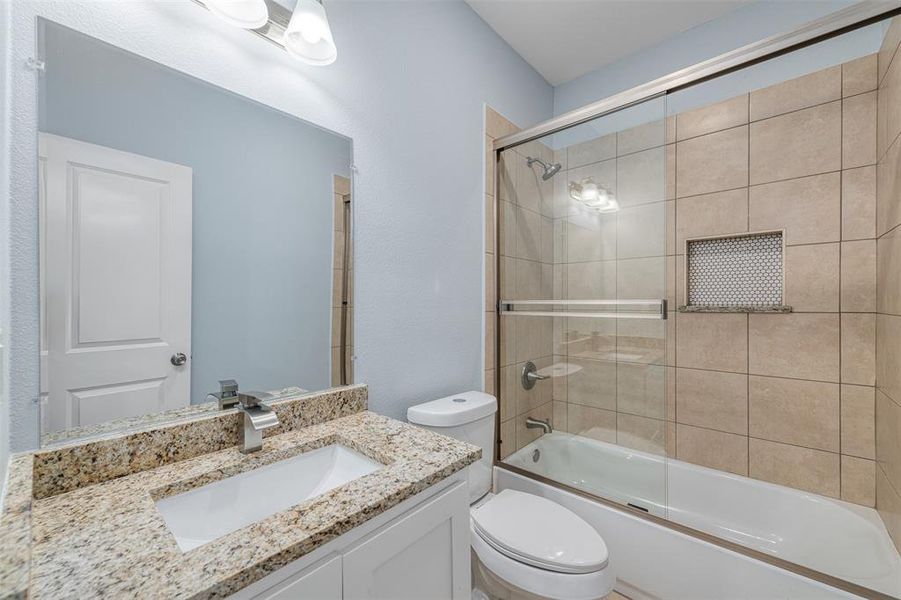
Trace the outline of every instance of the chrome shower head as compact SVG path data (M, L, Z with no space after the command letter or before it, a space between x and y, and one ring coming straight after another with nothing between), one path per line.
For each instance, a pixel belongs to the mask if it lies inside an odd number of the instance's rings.
M542 175L542 180L547 181L560 171L562 167L560 163L549 164L540 159L531 157L527 157L527 164L530 168L535 163L537 163L543 167L544 171Z

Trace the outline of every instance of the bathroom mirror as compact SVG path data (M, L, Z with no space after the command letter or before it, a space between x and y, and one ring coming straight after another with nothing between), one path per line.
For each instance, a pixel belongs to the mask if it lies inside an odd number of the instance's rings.
M352 383L352 324L351 187L352 140L42 18L39 22L39 169L41 325L41 432L44 445L221 409L213 396L223 380L234 380L242 391L258 390L286 396Z

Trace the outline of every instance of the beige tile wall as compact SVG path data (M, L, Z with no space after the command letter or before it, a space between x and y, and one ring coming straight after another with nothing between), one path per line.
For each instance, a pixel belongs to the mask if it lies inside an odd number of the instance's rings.
M901 20L895 17L878 54L879 83L877 97L878 111L876 184L877 188L876 229L878 236L876 243L877 262L876 269L876 394L875 416L876 426L876 506L897 547L901 550L901 185L901 141L898 136L901 131L901 64L898 49L901 32Z
M334 174L333 178L334 222L334 257L333 270L331 343L332 363L331 382L333 387L341 384L340 374L341 354L341 316L344 268L348 270L348 301L346 343L347 374L347 383L353 383L353 365L349 357L353 356L353 312L352 289L353 276L352 265L352 251L347 265L343 265L343 247L345 242L344 219L343 215L345 198L349 198L351 193L351 183L350 179Z
M874 431L876 324L876 109L877 57L872 55L676 116L675 269L676 304L682 303L684 238L776 229L785 229L785 302L795 309L791 314L675 314L675 395L676 458L869 506L873 506L876 494L875 435Z
M875 165L877 155L901 161L901 145L878 140L877 106L885 103L877 89L876 54L702 108L553 152L537 143L506 153L500 172L501 277L504 296L574 298L668 297L671 310L682 303L685 238L784 228L786 237L786 302L795 308L791 314L691 314L672 311L666 321L554 319L550 327L530 318L506 323L501 355L501 432L503 457L538 435L524 428L524 416L552 417L555 428L870 506L875 504L877 491L901 479L901 463L894 481L885 468L879 481L876 468L877 332L901 332L901 299L877 287L877 280L900 284L901 208L890 208L881 184L877 208L877 182L896 180ZM611 216L578 212L568 198L566 183L590 176L615 191L622 209ZM531 358L539 367L566 362L578 370L524 393L518 382L521 365ZM562 173L546 184L524 165L527 154L564 164ZM514 126L489 109L487 147L493 138L516 130ZM901 397L901 369L886 369L889 378L883 387ZM493 172L489 155L488 223L493 215ZM890 347L881 354L901 360L901 348ZM485 330L493 335L493 312L487 313ZM486 370L486 389L493 389L493 372ZM901 126L901 113L882 120ZM894 81L894 70L885 69L884 81ZM879 334L880 352L890 336ZM494 307L491 291L485 308ZM901 436L901 407L896 422Z

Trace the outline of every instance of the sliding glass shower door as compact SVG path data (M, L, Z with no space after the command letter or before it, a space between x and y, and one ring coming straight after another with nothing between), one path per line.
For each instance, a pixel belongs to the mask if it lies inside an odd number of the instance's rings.
M498 168L500 359L501 458L508 464L548 479L664 517L666 513L666 458L670 426L667 417L667 273L675 268L672 236L667 236L670 206L666 175L675 133L665 117L665 99L661 96L560 132L501 151Z

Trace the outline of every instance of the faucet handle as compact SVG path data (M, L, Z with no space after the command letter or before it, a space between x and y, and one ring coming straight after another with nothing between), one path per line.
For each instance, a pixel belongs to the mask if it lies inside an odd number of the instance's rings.
M208 394L207 400L217 401L220 410L230 408L234 406L239 402L238 393L238 383L231 378L226 380L219 380L220 387L220 391Z

